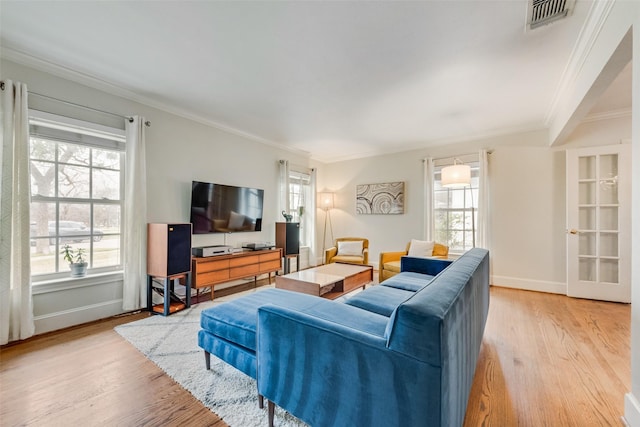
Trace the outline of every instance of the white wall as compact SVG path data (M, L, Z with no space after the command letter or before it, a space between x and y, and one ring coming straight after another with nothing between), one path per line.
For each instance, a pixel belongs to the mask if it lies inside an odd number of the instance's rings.
M270 146L191 120L114 95L117 91L105 91L82 85L55 75L2 59L0 66L2 78L25 82L30 91L86 106L123 115L142 115L153 124L146 132L147 154L147 188L148 222L189 222L189 205L192 179L234 185L261 188L265 190L263 231L254 233L238 233L230 235L194 235L193 245L220 244L240 245L243 241L275 241L275 222L282 220L277 210L277 195L278 159L287 159L299 165L310 166L306 157ZM122 276L119 274L34 285L34 311L37 334L122 313ZM29 105L51 112L123 128L123 121L111 117L31 96Z

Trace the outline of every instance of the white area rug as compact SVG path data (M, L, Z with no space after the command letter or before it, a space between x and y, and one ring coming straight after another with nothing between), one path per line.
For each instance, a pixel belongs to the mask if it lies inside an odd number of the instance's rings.
M204 309L244 294L242 293L227 297L217 299L213 302L201 302L189 308L166 317L158 315L115 327L116 331L207 407L219 416L231 427L264 427L268 425L267 409L258 409L256 381L211 354L211 370L206 370L203 350L197 345L197 334L199 330L200 312ZM276 406L275 426L302 427L306 425ZM259 292L259 289L246 292Z

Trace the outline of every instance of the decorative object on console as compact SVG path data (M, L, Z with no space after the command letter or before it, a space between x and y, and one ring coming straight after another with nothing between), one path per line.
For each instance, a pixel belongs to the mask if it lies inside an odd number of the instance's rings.
M357 185L356 190L356 214L404 214L404 182L392 182L390 183L382 183Z
M333 233L331 220L330 215L330 210L334 208L334 193L328 192L322 192L318 194L318 206L324 210L325 210L325 216L323 236L323 246L322 244L323 251L327 249L326 246L326 238L327 222L329 222L331 237L331 241L333 241Z
M367 238L353 237L344 237L342 238L337 238L333 247L326 249L325 254L325 260L327 264L329 263L336 262L354 264L368 264L368 252L369 242Z
M291 222L293 217L292 215L285 213L287 212L283 210L282 213L281 211L283 217L284 217L286 222Z

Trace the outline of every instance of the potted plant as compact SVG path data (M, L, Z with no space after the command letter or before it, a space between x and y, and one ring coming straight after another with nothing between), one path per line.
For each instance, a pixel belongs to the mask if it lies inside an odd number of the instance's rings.
M79 248L74 250L70 245L66 244L63 248L61 252L63 255L63 259L69 262L70 267L71 271L71 277L84 277L87 272L87 268L88 264L84 257L85 248Z

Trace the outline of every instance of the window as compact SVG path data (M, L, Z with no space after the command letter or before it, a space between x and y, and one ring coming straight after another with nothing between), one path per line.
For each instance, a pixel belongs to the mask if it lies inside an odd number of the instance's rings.
M434 174L434 220L435 240L448 246L451 254L461 254L475 246L477 227L477 217L479 174L479 166L477 162L466 162L471 168L471 186L460 188L446 188L441 185L441 167L436 167Z
M30 111L30 176L31 194L30 217L31 269L35 281L68 275L69 269L60 252L65 245L84 249L90 272L112 271L122 267L122 228L124 173L124 131L35 111Z
M311 189L310 182L311 178L308 173L300 172L291 170L289 174L289 214L293 215L292 221L296 222L300 222L300 228L301 245L308 246L312 243L305 240L307 235L304 229L305 222L301 220L307 206L306 201L311 199Z

